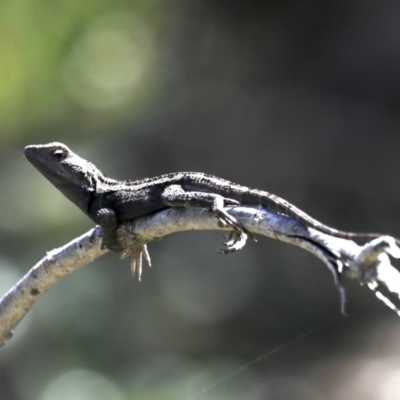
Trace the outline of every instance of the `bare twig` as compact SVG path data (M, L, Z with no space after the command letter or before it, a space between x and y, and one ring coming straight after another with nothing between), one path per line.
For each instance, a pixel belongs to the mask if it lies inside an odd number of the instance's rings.
M311 252L321 259L332 271L339 288L343 290L340 280L343 274L355 279L375 292L378 298L399 314L400 274L390 263L388 255L399 258L400 250L396 245L393 238L384 236L361 246L350 240L333 237L311 228L307 228L291 218L269 212L262 208L252 207L228 207L229 213L236 218L251 232L296 245ZM97 227L62 247L51 251L40 261L12 288L0 299L0 346L12 336L13 329L42 295L64 276L103 255L107 250L101 248L102 233L101 228ZM134 260L133 268L141 267L141 258L147 256L145 251L142 255L138 250L153 240L178 231L228 229L219 225L213 213L201 208L183 208L181 209L170 209L123 224L119 229L118 237L127 249L133 248ZM394 295L394 299L390 299L386 292Z

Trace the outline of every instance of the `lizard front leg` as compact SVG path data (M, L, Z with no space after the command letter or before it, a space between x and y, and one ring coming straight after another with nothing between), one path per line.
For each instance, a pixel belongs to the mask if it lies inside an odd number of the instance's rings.
M103 239L101 247L117 252L124 251L121 258L131 257L131 267L132 275L134 276L137 269L139 281L141 279L142 269L142 259L144 258L147 262L149 266L151 266L151 262L146 245L135 245L126 249L122 248L119 244L118 246L117 239L118 217L114 210L110 208L102 208L96 212L95 222L101 226L103 231Z
M121 251L117 243L117 236L116 234L118 226L118 219L117 215L113 209L109 208L102 208L97 211L95 216L94 221L102 227L103 232L102 249L106 248L112 251Z
M240 203L234 199L226 198L218 194L205 192L193 191L186 191L179 185L169 185L163 192L161 196L163 203L172 207L200 207L207 208L214 212L221 223L225 226L229 226L233 229L228 236L227 240L224 244L226 248L218 251L221 253L225 254L239 250L245 245L249 232L231 215L224 208L226 204L235 205L240 205Z

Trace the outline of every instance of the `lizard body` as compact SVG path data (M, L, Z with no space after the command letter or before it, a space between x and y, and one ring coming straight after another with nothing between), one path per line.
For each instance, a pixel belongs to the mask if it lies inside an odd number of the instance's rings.
M122 222L157 212L170 207L184 207L190 206L207 208L213 211L223 224L230 226L234 232L232 244L222 252L230 252L241 248L234 245L239 241L239 236L249 234L225 209L225 205L240 205L261 206L269 211L292 218L304 225L336 237L351 239L363 239L379 237L381 234L347 232L334 229L318 221L285 200L271 193L236 184L214 176L196 172L182 172L166 174L152 178L129 181L121 181L105 177L97 167L74 153L65 144L53 142L48 144L27 146L24 151L26 158L58 189L96 223L102 227L104 233L103 246L114 251L121 251L116 242L116 230Z
M25 156L50 182L97 224L101 225L103 232L102 247L114 251L125 251L123 256L131 255L131 267L133 275L138 268L139 280L141 275L143 257L151 264L146 245L136 245L127 249L117 241L117 230L120 223L173 207L201 207L211 210L223 225L232 228L225 244L226 248L220 252L226 254L240 249L245 245L247 237L252 235L226 210L225 205L261 206L268 211L291 218L306 228L313 228L323 233L336 237L348 239L370 239L380 237L382 234L370 233L356 233L337 230L318 221L285 200L271 193L236 184L214 176L196 172L178 172L140 180L124 181L106 178L96 166L75 154L64 144L55 142L43 145L35 145L27 146L24 151ZM289 235L292 237L311 242L314 246L322 249L328 256L326 261L333 274L339 290L342 314L345 314L345 293L341 278L341 273L346 262L339 253L333 252L324 244L317 243L307 237L299 235ZM397 238L396 243L400 242Z

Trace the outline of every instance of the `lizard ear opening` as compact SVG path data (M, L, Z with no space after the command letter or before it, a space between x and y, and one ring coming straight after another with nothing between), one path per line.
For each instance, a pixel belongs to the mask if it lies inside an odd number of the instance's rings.
M86 176L84 172L82 171L77 171L76 174L78 180L82 181L84 180Z

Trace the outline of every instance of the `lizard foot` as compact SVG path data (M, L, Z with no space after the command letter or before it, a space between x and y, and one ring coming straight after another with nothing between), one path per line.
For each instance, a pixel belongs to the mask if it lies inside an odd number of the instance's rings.
M151 262L149 254L146 245L135 245L125 250L121 256L121 260L128 257L131 257L131 261L130 265L133 277L137 269L138 272L138 279L140 282L142 272L143 256L147 263L151 268Z
M239 238L240 234L246 235L246 240L248 236L249 237L257 242L257 241L250 232L231 215L222 207L215 205L213 209L219 221L222 226L228 226L232 227L234 232L236 232ZM224 199L225 203L234 205L238 205L238 201L231 199ZM226 245L229 246L228 242L234 239L230 234ZM238 237L235 241L235 242L239 241ZM236 250L231 250L234 251Z
M246 243L248 235L246 232L242 231L233 230L229 232L229 233L226 237L226 241L223 243L226 248L217 250L218 254L228 254L242 249Z

